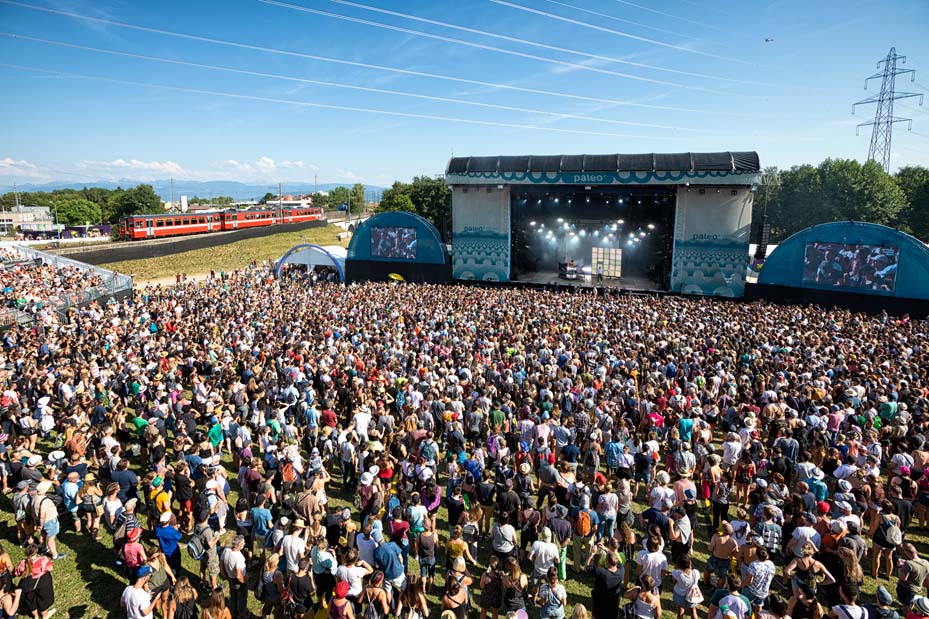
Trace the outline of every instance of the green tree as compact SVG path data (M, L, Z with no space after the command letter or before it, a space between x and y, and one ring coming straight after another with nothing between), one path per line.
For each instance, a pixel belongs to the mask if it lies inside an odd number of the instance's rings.
M329 199L328 204L330 208L335 209L339 208L343 204L348 204L351 194L350 190L346 187L340 186L332 189L329 193Z
M375 212L403 211L416 212L410 197L411 189L411 184L395 181L391 188L386 189L382 194L380 202Z
M929 169L921 166L908 166L899 170L895 177L898 185L906 196L907 204L900 216L901 221L909 232L924 242L929 242Z
M318 207L325 209L331 207L330 195L326 193L320 192L316 192L311 195L312 205Z
M377 212L395 211L402 211L415 213L415 208L409 194L403 192L390 200L389 208L383 208L384 202L382 199L381 205L377 210Z
M101 222L102 212L100 207L93 202L77 195L69 195L54 202L52 209L56 214L58 223L62 225L69 226L91 224L96 224Z
M410 197L416 213L431 222L445 239L449 238L451 227L451 216L452 194L450 189L443 178L434 178L426 176L420 176L414 178L411 184Z
M125 190L118 188L111 196L104 211L104 218L111 223L115 223L122 217L137 214L155 214L165 212L159 196L155 193L151 185L142 184L137 187Z
M816 223L841 220L865 221L872 223L895 226L899 223L898 216L906 204L906 196L891 176L887 174L879 164L871 160L862 165L854 160L841 160L825 159L818 168L823 189L822 212L818 214Z
M359 213L364 211L366 205L365 200L365 192L363 184L357 183L353 185L351 192L351 213Z
M264 205L271 201L276 200L277 196L271 192L267 192L259 201L259 204Z

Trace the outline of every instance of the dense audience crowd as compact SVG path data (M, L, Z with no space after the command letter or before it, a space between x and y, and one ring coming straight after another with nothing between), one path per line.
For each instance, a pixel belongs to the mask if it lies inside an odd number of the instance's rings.
M0 613L46 619L54 613L54 573L75 568L57 541L69 529L110 545L127 583L120 602L129 618L248 619L249 603L265 617L460 619L469 617L656 619L665 611L681 618L929 619L928 566L912 538L929 520L926 322L818 309L691 299L396 284L337 285L255 268L202 282L137 291L135 299L72 310L68 323L6 332L0 357L0 476L26 557L16 565L0 550Z
M0 289L2 289L4 307L28 310L32 312L40 311L43 306L63 304L70 300L80 299L85 291L105 283L101 275L70 265L58 265L48 264L21 253L16 248L2 248L0 252Z

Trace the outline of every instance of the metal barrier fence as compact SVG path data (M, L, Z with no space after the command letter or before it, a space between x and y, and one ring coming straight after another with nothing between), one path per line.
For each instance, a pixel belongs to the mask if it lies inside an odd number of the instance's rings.
M18 252L27 259L41 260L43 264L51 265L57 268L70 266L86 273L99 276L104 283L81 290L57 294L42 301L43 305L52 307L61 314L66 314L71 307L80 306L96 301L105 299L132 289L132 278L128 275L121 274L95 266L20 245L7 248ZM0 326L10 325L14 322L31 322L32 316L16 308L5 308L0 314Z

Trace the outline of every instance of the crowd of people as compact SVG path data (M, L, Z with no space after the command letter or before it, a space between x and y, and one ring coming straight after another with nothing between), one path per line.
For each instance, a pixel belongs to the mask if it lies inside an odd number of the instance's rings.
M44 306L61 304L78 295L82 297L86 290L105 284L104 279L100 275L75 266L63 264L57 265L49 264L25 255L14 248L1 248L0 253L0 287L3 295L4 307L37 312Z
M811 308L677 298L431 285L314 283L293 271L278 279L259 265L218 278L136 290L135 298L72 310L68 321L46 327L16 327L6 332L0 357L0 483L10 499L21 562L0 550L0 613L47 619L55 612L55 570L75 569L57 539L68 530L93 539L102 563L116 562L126 582L120 604L129 619L248 619L257 608L261 616L344 619L507 618L654 619L675 611L678 618L929 619L928 566L914 537L929 521L927 322Z

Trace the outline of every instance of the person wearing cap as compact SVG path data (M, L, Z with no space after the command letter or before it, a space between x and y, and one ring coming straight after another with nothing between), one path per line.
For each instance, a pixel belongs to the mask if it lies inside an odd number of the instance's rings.
M818 549L821 542L821 535L814 527L816 520L816 516L809 512L803 512L800 516L797 527L793 531L791 538L787 545L786 550L788 554L797 557L804 556L804 547L810 543Z
M137 527L127 530L126 537L123 543L119 546L118 555L123 563L126 573L130 580L134 579L139 568L147 562L148 558L147 554L143 546L140 542L142 532L141 528Z
M891 606L895 603L893 597L887 589L882 585L877 587L875 598L875 602L869 603L865 605L866 616L870 619L900 619L898 612ZM910 604L905 604L901 601L905 608Z
M176 524L176 520L174 516L169 510L160 515L158 525L155 529L155 536L158 540L161 549L169 566L177 573L181 573L181 556L179 544L182 536Z
M159 596L152 596L147 588L153 570L150 566L144 565L138 571L133 583L124 589L120 599L120 606L126 609L128 619L153 619L153 612L159 601Z
M328 613L328 619L354 619L355 616L352 602L347 599L350 587L348 581L338 581L333 588L333 598L329 606Z

